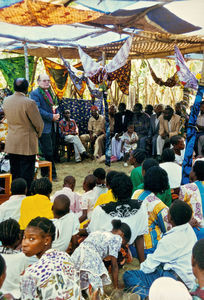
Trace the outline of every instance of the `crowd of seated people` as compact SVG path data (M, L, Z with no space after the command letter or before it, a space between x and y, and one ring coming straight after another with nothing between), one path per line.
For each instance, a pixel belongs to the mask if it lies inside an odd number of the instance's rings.
M62 189L53 191L52 183L46 178L37 179L32 182L31 189L31 196L26 196L26 181L20 178L16 179L12 182L12 194L9 200L0 206L0 272L2 299L81 299L85 298L100 299L107 285L113 284L114 291L119 291L125 295L130 292L139 295L141 299L155 299L155 285L158 290L158 295L163 293L162 282L169 281L170 295L174 295L174 289L178 288L181 294L179 299L203 299L204 281L204 233L203 229L204 185L204 162L201 158L196 160L190 174L190 183L182 186L173 176L181 178L181 166L175 162L175 153L173 148L164 149L161 163L152 158L148 158L144 149L138 148L131 152L129 160L134 167L130 176L122 172L110 171L106 174L104 168L98 168L85 177L83 184L84 193L81 195L75 192L76 178L70 175L65 176ZM131 265L125 273L122 267L137 258L140 265L139 269ZM179 192L179 199L172 199L171 187L177 188ZM119 278L119 272L123 272L123 281Z

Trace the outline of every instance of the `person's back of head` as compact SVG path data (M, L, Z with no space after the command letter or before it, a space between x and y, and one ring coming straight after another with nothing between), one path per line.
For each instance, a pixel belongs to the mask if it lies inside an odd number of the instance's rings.
M104 183L106 175L106 171L102 168L98 168L94 170L93 174L96 178L97 184Z
M1 288L6 277L6 263L2 255L0 255L0 288Z
M143 177L149 168L150 170L150 168L155 166L159 166L159 165L158 161L152 158L149 158L145 159L142 165L142 169Z
M123 201L127 200L131 198L133 186L130 177L126 175L127 174L121 172L121 173L116 174L113 178L110 185L111 188L114 196L118 201Z
M47 177L43 177L43 178L38 179L35 181L34 190L35 194L39 194L43 195L48 196L51 194L52 190L52 184L48 178Z
M64 187L68 187L72 189L73 192L75 187L76 181L75 177L71 176L66 176L64 179L64 184L63 185Z
M14 249L19 245L20 241L20 226L16 220L10 218L0 223L0 240L3 246L6 247Z
M106 185L109 190L110 188L111 182L114 176L118 174L118 172L113 170L114 171L109 171L106 176Z
M174 162L175 160L175 153L173 149L167 148L165 149L164 149L161 156L161 160L163 163L166 162Z
M156 194L158 193L162 193L166 190L168 189L169 185L167 172L165 170L158 166L154 166L150 168L149 168L145 174L144 177L144 190L146 190L151 191L151 192Z
M190 174L190 178L192 181L196 181L196 180L200 181L204 181L204 161L198 160L198 162L197 160L193 166L192 170Z
M142 163L145 159L147 155L145 150L140 148L138 148L134 150L133 149L132 154L133 158L136 162L136 164L137 162L140 166Z
M24 78L18 78L14 80L14 91L18 92L27 93L28 88L29 84L27 80Z
M196 278L200 281L200 278L203 282L204 276L204 239L199 239L195 244L192 251L192 264L193 272ZM204 286L200 286L201 288ZM200 282L199 283L200 285Z
M92 190L96 185L96 177L93 175L87 175L84 180L83 187L86 192Z
M27 185L26 181L22 178L16 178L18 179L14 179L11 184L11 191L12 195L26 195L27 191Z
M53 210L54 218L60 218L67 214L70 210L70 200L66 195L62 194L60 194L55 198L52 209Z
M192 210L191 208L186 202L176 199L172 204L169 209L169 222L174 226L184 225L190 221L192 216Z

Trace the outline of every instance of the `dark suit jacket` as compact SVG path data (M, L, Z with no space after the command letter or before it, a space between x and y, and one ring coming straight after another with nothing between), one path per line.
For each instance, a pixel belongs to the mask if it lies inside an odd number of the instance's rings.
M31 92L30 96L31 100L32 98L36 103L40 112L42 118L44 122L44 126L43 133L49 133L52 131L52 127L53 115L52 109L47 103L43 96L40 92L38 88L37 89Z
M128 125L132 120L133 116L133 112L129 111L131 110L126 110L125 113L124 123L122 123L122 113L119 112L115 114L115 120L114 129L114 133L118 133L125 132L127 131L127 127Z
M159 133L159 121L156 127L155 122L155 121L157 117L156 114L153 114L150 118L150 129L149 127L148 137L152 138L154 135L158 135Z

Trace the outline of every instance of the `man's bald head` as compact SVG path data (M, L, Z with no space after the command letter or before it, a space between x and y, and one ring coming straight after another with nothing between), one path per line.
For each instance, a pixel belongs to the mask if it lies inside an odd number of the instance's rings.
M61 194L57 196L54 201L53 206L52 208L53 212L55 218L59 218L63 216L68 213L69 213L70 209L70 200L66 195L62 194Z
M27 80L24 78L16 78L14 81L14 90L18 92L27 93L29 84Z

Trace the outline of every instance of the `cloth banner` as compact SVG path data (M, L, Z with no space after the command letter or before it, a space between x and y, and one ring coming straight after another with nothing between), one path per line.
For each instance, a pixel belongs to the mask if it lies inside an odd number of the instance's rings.
M79 47L78 48L79 53L80 57L85 73L86 76L91 77L95 75L97 73L102 70L106 70L104 74L113 72L122 67L126 64L129 54L130 49L132 44L132 37L129 37L123 45L118 52L108 64L104 66L99 62L96 62L87 54Z
M65 98L61 98L63 99L59 102L59 106L58 108L62 118L63 111L66 109L69 109L71 113L71 118L75 120L79 129L79 135L83 134L88 133L88 121L91 116L91 111L90 109L93 104L92 100L84 100ZM98 108L100 114L103 114L103 105L102 100L96 100L94 103Z
M120 89L124 94L129 95L129 87L131 71L131 61L128 61L124 66L111 73L107 73L107 79L108 87L109 89L112 82L112 81L116 80ZM92 77L90 77L90 79L93 83L98 84L103 82L103 77L104 79L105 74L104 70L100 69L99 72Z
M189 183L189 175L191 171L192 165L192 160L194 148L194 146L196 138L196 131L197 133L196 127L196 123L197 119L200 109L200 103L201 103L204 92L204 86L199 85L195 101L191 110L188 126L187 130L186 143L186 147L184 156L184 160L182 166L182 180L181 184L183 185Z
M189 69L186 64L184 59L178 47L176 46L174 47L175 51L175 60L176 64L177 74L182 85L186 88L188 88L197 89L198 85L197 79Z
M43 59L43 61L46 71L49 76L51 81L51 85L55 93L60 100L63 96L67 87L68 81L68 70L64 66L47 59Z
M2 59L0 59L0 69L7 83L7 85L12 92L14 92L13 85L15 79L18 78L25 78L25 57L23 56L21 57L17 57ZM29 64L29 78L31 79L33 71L34 65L34 58L33 56L29 56L28 58Z
M177 77L177 72L175 72L175 74L171 77L169 78L165 81L164 82L161 78L157 77L151 66L150 65L148 61L148 63L149 69L152 77L155 82L156 83L161 86L173 87L179 84L178 75Z

